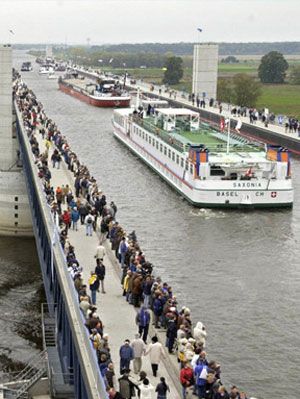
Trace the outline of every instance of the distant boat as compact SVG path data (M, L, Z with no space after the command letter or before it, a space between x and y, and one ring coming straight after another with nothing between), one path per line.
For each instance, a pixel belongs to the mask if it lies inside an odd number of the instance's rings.
M46 65L42 65L44 66L40 67L39 72L39 74L49 74L54 72L54 68L52 66Z
M32 71L32 67L31 62L23 62L21 68L21 70L22 72L27 71Z
M130 95L118 85L114 79L103 77L99 77L97 82L82 78L78 78L78 73L74 72L67 75L63 78L60 77L58 81L60 90L80 100L97 107L110 107L125 108L130 106Z

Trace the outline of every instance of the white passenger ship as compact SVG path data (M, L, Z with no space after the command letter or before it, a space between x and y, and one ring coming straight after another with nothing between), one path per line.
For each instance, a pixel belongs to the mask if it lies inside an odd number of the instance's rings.
M273 146L265 148L250 143L237 134L228 134L199 121L199 113L183 108L159 108L147 113L130 109L119 109L114 111L113 123L115 136L152 168L191 203L200 207L230 207L234 208L243 207L291 207L293 203L293 191L289 153L285 148Z

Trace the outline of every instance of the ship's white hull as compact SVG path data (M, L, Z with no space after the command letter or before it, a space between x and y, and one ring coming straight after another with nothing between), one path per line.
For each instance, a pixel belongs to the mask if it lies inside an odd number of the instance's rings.
M195 182L188 173L175 166L173 168L172 162L154 147L145 142L139 143L127 134L121 126L114 122L114 136L123 143L174 188L190 202L194 205L200 207L252 208L287 207L292 207L293 203L293 191L291 179L277 180L257 180L252 181L244 180L200 180Z

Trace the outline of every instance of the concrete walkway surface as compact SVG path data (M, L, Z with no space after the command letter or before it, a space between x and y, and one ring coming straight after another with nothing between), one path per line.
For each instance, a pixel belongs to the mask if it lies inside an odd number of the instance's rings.
M136 311L133 306L128 304L122 294L123 290L121 286L120 277L120 267L113 253L110 248L110 244L107 239L105 243L107 253L104 259L104 263L106 267L106 274L104 282L106 294L97 293L97 312L104 326L104 333L109 334L109 345L117 379L120 377L119 372L119 348L123 344L125 339L133 340L137 330L135 322ZM69 229L68 233L68 237L71 244L75 249L76 257L83 269L82 273L84 284L88 284L88 280L90 276L90 272L95 269L96 262L94 257L99 240L97 234L93 232L93 236L86 236L85 226L80 224L79 219L77 232ZM143 357L142 369L146 372L151 384L156 387L160 377L164 376L170 388L170 392L167 397L171 399L180 398L179 367L177 363L176 355L169 355L165 347L166 359L159 366L157 378L153 377L149 356ZM49 151L48 161L48 165L52 175L51 184L55 191L57 187L68 184L74 195L74 179L73 175L67 168L64 162L62 161L59 169L53 169L51 159L52 152L56 148L53 143ZM148 342L150 342L150 337L156 333L164 347L165 339L165 333L157 332L151 327L148 338ZM42 153L45 150L44 141L39 133L35 133ZM138 376L131 371L131 378L138 380ZM62 204L63 211L66 206ZM99 231L99 219L97 225ZM87 293L90 295L89 288ZM132 364L130 369L133 370Z

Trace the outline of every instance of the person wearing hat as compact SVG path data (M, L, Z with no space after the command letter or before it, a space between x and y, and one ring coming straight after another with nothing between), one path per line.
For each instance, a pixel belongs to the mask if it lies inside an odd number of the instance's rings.
M144 342L141 338L139 333L135 333L135 338L131 343L131 347L133 350L133 365L134 373L137 374L141 371L142 363L142 356L143 356L145 352L146 346Z

